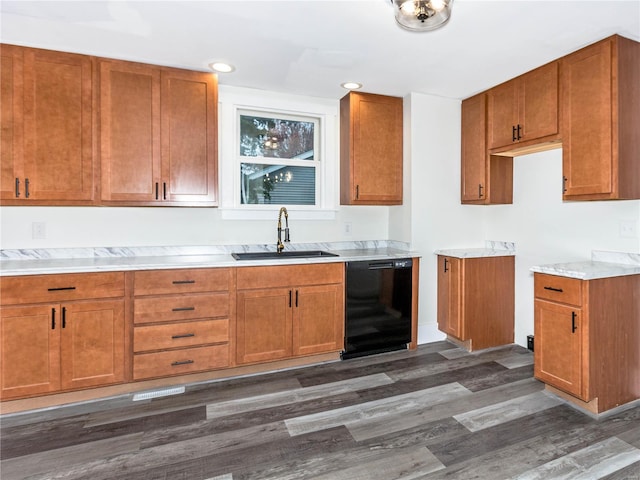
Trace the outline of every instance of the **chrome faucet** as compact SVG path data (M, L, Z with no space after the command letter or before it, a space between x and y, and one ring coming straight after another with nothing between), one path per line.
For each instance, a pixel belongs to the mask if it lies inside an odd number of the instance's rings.
M281 253L284 249L284 245L281 238L282 232L282 225L281 220L283 213L285 218L285 233L284 242L290 242L289 234L288 217L288 213L285 207L281 207L279 213L278 218L277 231L278 235L277 248L277 253Z

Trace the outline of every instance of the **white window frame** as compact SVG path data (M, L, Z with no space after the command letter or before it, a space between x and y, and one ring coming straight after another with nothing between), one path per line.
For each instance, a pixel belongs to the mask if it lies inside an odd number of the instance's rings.
M219 129L218 133L219 155L219 182L220 202L219 207L222 219L271 219L281 206L286 206L287 210L295 212L298 219L335 219L338 203L339 185L338 181L339 161L339 102L335 100L281 94L237 87L219 86ZM262 163L263 157L242 157L239 152L240 124L240 112L267 116L304 117L318 119L319 129L314 150L318 152L316 172L316 205L240 204L240 184L241 180L240 163L251 163L255 158L255 163ZM275 161L282 164L280 159L268 158L266 164Z
M315 205L285 205L288 209L299 206L309 209L314 209L320 207L322 194L321 188L322 182L322 169L324 165L322 152L320 148L320 139L322 136L323 128L322 119L316 116L306 115L307 116L293 115L287 113L254 109L248 110L236 108L236 118L238 133L236 140L236 147L238 150L240 137L240 116L248 116L270 118L312 123L314 124L313 147L313 159L302 160L293 158L289 158L254 156L242 156L239 151L235 153L239 156L238 167L242 164L251 163L276 166L277 165L310 168L315 169L315 194ZM240 208L252 207L255 208L265 208L274 204L242 204L240 199ZM242 184L240 171L238 173L238 184ZM240 186L238 195L241 195L242 188Z

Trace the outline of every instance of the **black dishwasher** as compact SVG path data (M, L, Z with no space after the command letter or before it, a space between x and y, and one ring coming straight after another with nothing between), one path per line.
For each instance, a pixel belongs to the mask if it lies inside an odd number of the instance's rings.
M412 258L375 261L358 261L346 263L346 290L345 349L342 354L342 359L346 359L407 348L407 344L411 341L412 285Z

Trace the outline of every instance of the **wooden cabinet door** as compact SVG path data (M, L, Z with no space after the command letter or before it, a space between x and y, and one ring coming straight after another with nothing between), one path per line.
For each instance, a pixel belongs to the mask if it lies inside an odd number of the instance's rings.
M2 68L1 79L2 101L1 109L2 137L1 198L6 205L35 204L92 204L94 197L93 101L92 59L88 56L7 45L2 45Z
M305 355L343 350L344 346L344 294L342 284L310 286L295 288L294 295L293 342L293 355Z
M237 296L237 362L240 364L288 358L292 356L292 313L293 291L289 288L265 289L238 291Z
M403 185L403 98L351 92L341 100L341 204L402 205Z
M502 84L489 90L487 95L488 115L488 148L492 149L510 145L517 141L518 110L519 90L519 84L517 79Z
M54 392L60 388L60 360L59 347L61 326L60 321L60 307L56 305L11 307L0 309L0 398L5 399Z
M582 318L582 311L578 308L536 299L534 306L535 312L534 316L535 346L534 356L535 364L535 377L548 384L581 398L586 401L591 400L583 395L583 364L583 339L585 324Z
M613 192L612 137L612 99L611 42L605 41L583 49L562 59L562 129L563 151L564 198L582 195L602 194L604 199Z
M129 204L154 204L159 201L162 195L160 140L160 69L147 65L115 61L101 61L100 66L100 134L101 156L101 197L103 201L125 202Z
M556 140L559 132L559 62L552 62L489 90L488 95L488 139L489 149L493 149L543 139Z
M0 179L0 200L9 199L18 199L23 198L24 192L23 139L23 126L22 122L23 106L23 48L11 45L0 44L1 63L0 68Z
M462 203L485 203L487 191L486 173L487 169L486 124L486 94L480 94L463 101L461 108L461 130L462 138L461 157L462 161L461 176L461 195Z
M90 203L94 195L92 97L93 86L91 57L82 55L26 48L24 52L24 130L25 196L32 200L71 201Z
M521 127L519 141L525 141L539 139L546 137L559 135L559 62L553 62L523 75L520 80L519 103L519 118L518 122Z
M125 355L124 300L103 300L101 301L77 302L62 304L60 313L61 341L60 351L61 361L61 385L63 389L71 389L110 384L124 381L125 377L124 367Z
M161 72L161 92L162 114L161 130L162 154L162 200L184 204L203 205L217 205L217 128L216 123L217 113L217 84L215 74L171 69Z
M462 297L461 286L461 259L442 256L438 256L438 285L437 310L438 326L441 331L458 339L463 340L464 335L461 314L461 303Z

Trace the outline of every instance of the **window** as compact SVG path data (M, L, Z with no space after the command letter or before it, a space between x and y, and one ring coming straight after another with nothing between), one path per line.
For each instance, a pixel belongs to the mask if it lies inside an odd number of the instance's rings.
M238 147L240 175L240 204L309 205L317 205L317 188L319 165L318 139L320 127L318 118L270 114L261 112L238 110L239 124L239 132Z
M223 219L271 219L281 206L296 212L296 219L334 219L338 205L339 133L338 127L339 102L334 99L323 99L255 90L238 87L219 86L220 210Z

